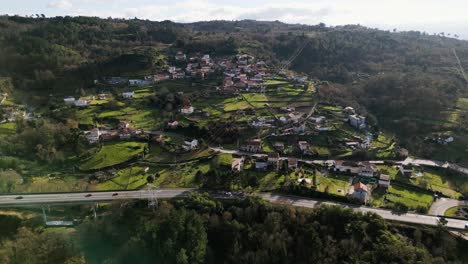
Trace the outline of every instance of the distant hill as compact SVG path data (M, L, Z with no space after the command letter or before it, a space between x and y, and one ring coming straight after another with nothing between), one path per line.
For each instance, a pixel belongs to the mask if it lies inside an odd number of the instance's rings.
M14 89L37 91L75 90L89 87L94 79L101 75L137 75L154 70L167 63L168 58L178 50L183 50L188 53L208 53L214 56L221 56L248 53L266 61L271 65L278 65L289 58L295 51L304 46L302 52L291 64L291 69L329 83L318 87L322 100L354 106L362 113L369 116L374 125L380 126L405 136L440 131L440 127L429 122L417 122L430 116L432 120L447 120L447 110L455 107L458 99L468 93L468 86L462 78L452 50L455 49L464 68L468 70L468 42L445 36L436 36L418 32L389 32L353 25L334 27L327 27L323 24L313 26L248 20L238 21L214 21L183 24L168 21L156 22L144 20L103 19L92 17L31 18L15 16L1 16L0 21L0 77L12 77Z

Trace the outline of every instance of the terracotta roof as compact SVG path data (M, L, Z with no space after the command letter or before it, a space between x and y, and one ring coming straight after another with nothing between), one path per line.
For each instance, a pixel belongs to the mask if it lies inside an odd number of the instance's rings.
M356 183L354 186L354 190L356 191L360 189L362 189L367 192L369 192L367 185L364 184L360 182Z

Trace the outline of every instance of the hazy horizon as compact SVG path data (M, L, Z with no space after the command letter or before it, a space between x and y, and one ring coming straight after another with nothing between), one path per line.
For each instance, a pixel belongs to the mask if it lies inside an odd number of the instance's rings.
M182 0L177 2L157 0L33 0L14 1L0 0L0 13L11 15L28 15L43 14L48 17L61 16L94 16L104 18L110 17L117 18L136 18L157 21L168 20L185 23L218 20L240 20L249 19L261 21L280 21L284 23L314 25L321 23L331 26L354 24L385 30L412 31L419 31L431 34L445 32L446 34L457 35L464 39L468 39L468 30L465 25L468 24L468 16L464 13L468 8L468 2L464 3L454 0L447 0L442 3L436 0L416 0L409 2L401 0L385 1L357 0L353 1L337 0L318 0L314 1L298 0L288 1L272 0L268 1L264 0L251 1L239 0L234 3L226 0Z

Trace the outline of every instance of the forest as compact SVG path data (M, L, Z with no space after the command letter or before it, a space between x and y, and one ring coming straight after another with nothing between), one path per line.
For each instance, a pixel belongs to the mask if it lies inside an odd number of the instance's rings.
M435 228L409 226L386 222L377 215L357 213L338 207L322 207L310 210L272 205L254 197L242 201L222 202L214 200L205 194L195 194L185 199L164 201L153 211L143 203L128 202L108 205L105 213L97 219L90 218L77 226L74 232L55 232L41 228L32 220L20 220L14 216L0 216L2 249L0 254L2 263L148 263L357 263L463 263L462 250L466 242L454 239L442 225Z

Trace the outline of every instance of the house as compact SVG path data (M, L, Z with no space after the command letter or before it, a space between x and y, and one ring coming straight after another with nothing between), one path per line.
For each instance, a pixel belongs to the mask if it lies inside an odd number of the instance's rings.
M386 174L380 174L378 184L379 187L388 188L390 185L390 176Z
M445 144L452 143L454 140L455 139L451 136L440 136L437 138L437 142L440 144L447 145Z
M280 110L284 112L293 112L295 111L295 107L281 107Z
M75 102L75 98L73 97L65 97L64 100L65 104L74 104Z
M79 107L83 106L87 106L89 102L89 100L85 100L79 99L77 100L75 100L74 103L75 106L79 106Z
M411 165L403 164L401 165L400 165L398 169L402 176L404 176L409 177L409 178L413 176L413 169Z
M275 170L279 170L280 164L280 157L278 153L269 153L268 156L268 164Z
M292 112L294 113L289 113L287 116L287 118L293 122L294 122L294 123L299 121L303 114L298 112Z
M284 148L284 143L282 142L275 142L274 144L274 148L279 151L284 151L285 147Z
M106 82L111 85L116 85L123 84L127 82L127 79L122 77L111 77L107 79Z
M176 67L172 66L171 65L168 69L168 71L171 75L172 74L176 72Z
M101 133L100 138L103 140L110 140L115 139L119 137L119 133L116 131L112 131L105 133Z
M355 111L353 107L349 106L348 106L344 108L343 112L349 115L354 115L355 113Z
M366 118L362 116L355 114L349 116L349 121L350 125L356 128L360 129L364 129L366 126Z
M241 146L241 150L243 151L257 153L257 152L261 152L262 150L261 140L259 139L253 139L246 143L245 145Z
M299 148L302 153L306 153L307 152L309 147L309 143L306 141L299 141L298 144Z
M266 170L268 167L268 156L266 155L262 155L258 157L257 157L255 161L255 168L258 170Z
M198 140L196 139L191 140L193 141L185 141L183 147L184 149L188 151L191 150L196 149L198 146Z
M234 158L233 161L232 159L231 170L235 172L239 172L242 171L244 164L244 159L243 157L241 158Z
M107 95L104 93L102 93L98 95L98 99L101 100L105 100Z
M327 126L318 125L314 128L318 131L322 131L320 132L325 131L330 131L331 129L331 128Z
M367 185L364 184L360 182L354 184L354 188L353 197L354 198L358 200L362 203L366 203L369 201L371 194L370 190Z
M122 93L122 97L126 99L129 99L134 97L134 91L127 91L129 92L124 92Z
M178 51L175 56L175 60L178 61L184 61L186 60L186 56L183 52L179 51Z
M88 139L89 144L97 144L99 141L101 134L100 130L97 128L93 129L86 135L87 141Z
M356 162L348 161L336 160L332 162L332 170L334 170L336 172L345 173L356 174L360 173L360 168Z
M182 108L181 108L180 112L184 114L192 114L194 112L194 108L192 106L188 105L186 106L185 106Z
M171 129L175 129L179 126L179 122L175 120L176 121L169 122L167 123L167 127Z
M170 79L170 76L169 75L164 73L159 73L161 74L156 74L152 76L149 77L149 78L154 80L155 82L162 81Z
M375 165L368 162L360 162L358 163L359 169L358 176L369 177L373 177L376 172L377 172L377 168Z
M131 79L128 81L130 86L139 86L144 85L146 84L145 80L137 79Z
M125 128L127 129L122 129L124 130L120 131L119 136L120 139L130 139L132 135L132 133L131 129Z
M318 124L321 123L322 123L326 121L326 117L322 116L312 116L314 117L310 117L309 119L314 122Z
M298 161L297 158L292 157L288 157L288 169L294 170L297 169L298 165Z
M293 126L293 131L296 133L301 133L305 132L306 127L304 122L300 123L295 123Z
M185 78L185 73L183 72L180 71L172 73L172 78L175 79L181 79Z
M120 121L118 127L118 128L124 130L122 129L127 129L131 127L129 122L125 121Z

